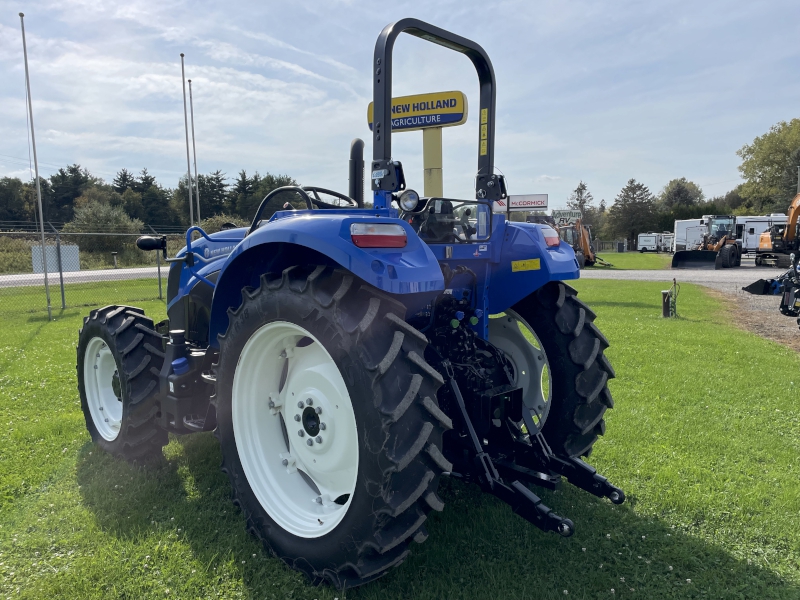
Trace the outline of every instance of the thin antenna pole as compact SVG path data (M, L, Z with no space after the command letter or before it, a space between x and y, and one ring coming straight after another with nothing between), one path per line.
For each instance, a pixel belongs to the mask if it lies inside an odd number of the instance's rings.
M36 150L32 106L26 43L24 25L24 13L20 12L24 59L26 81L27 99L30 123L30 132L32 144L38 205L42 252L42 260L48 315L48 320L52 319L51 301L49 291L48 273L44 229L44 222L41 193L39 178L37 154Z
M189 129L187 112L186 89L186 83L184 65L184 53L180 53L183 88L184 117L185 121L186 148L187 162L187 182L189 193L190 222L190 226L194 226L194 217L192 193L192 181L189 148Z
M798 174L797 189L797 193L800 194L800 166L798 166Z
M192 145L195 179L195 184L197 208L197 213L198 225L201 221L200 210L199 185L199 178L197 173L196 154L195 137L193 117L192 81L188 79L189 89L190 115L191 121Z

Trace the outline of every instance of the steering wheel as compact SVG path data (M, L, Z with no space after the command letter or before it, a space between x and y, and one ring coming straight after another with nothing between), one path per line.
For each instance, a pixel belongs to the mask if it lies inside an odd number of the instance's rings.
M302 186L302 189L312 195L314 203L320 208L328 209L351 208L359 208L358 204L350 197L338 192L324 188L313 186ZM328 203L321 200L319 194L321 194L334 197L345 202L345 206Z

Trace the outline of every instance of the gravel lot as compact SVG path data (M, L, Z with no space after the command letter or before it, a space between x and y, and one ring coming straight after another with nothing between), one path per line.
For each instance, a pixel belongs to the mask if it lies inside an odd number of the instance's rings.
M741 288L761 278L766 279L773 278L783 273L783 269L764 267L755 267L752 260L743 260L741 268L714 270L692 270L688 269L672 270L608 270L594 269L581 271L581 279L611 279L637 281L662 281L671 283L674 277L679 283L693 283L709 287L712 295L726 302L730 319L738 326L761 336L785 345L800 352L800 334L796 319L781 315L777 310L781 300L776 296L758 296L743 292ZM678 307L680 312L680 301Z

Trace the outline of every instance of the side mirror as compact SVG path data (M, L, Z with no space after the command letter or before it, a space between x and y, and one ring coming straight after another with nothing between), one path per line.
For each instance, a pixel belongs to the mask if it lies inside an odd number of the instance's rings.
M139 249L146 251L161 250L163 254L163 257L166 261L167 255L167 243L166 236L157 237L149 236L141 236L136 240L136 244Z

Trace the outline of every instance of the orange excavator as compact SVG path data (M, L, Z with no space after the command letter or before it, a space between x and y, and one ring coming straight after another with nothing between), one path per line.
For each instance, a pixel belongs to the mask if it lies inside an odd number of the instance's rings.
M798 252L800 238L798 234L798 217L800 217L800 189L791 202L787 212L787 224L774 224L768 230L761 233L755 261L757 266L763 264L776 266L782 268L788 268L791 264L791 254Z

